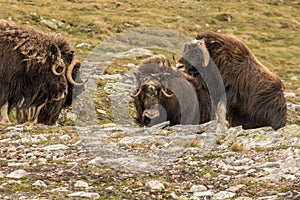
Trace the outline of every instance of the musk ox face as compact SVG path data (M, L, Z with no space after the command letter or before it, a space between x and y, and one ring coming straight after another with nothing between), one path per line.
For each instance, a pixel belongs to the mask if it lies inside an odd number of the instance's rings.
M210 60L210 56L208 50L205 45L205 41L203 39L201 40L194 40L186 44L185 44L182 56L179 60L177 64L177 68L180 70L184 72L188 72L189 75L195 76L204 70L203 68L206 68L208 65Z
M147 77L142 84L136 91L132 96L133 97L137 112L137 117L136 119L138 123L143 125L150 126L163 122L167 120L167 114L165 109L163 105L165 101L170 101L174 94L171 93L169 94L159 81L152 77Z
M71 105L74 99L84 91L84 84L80 76L80 72L81 64L79 61L74 61L75 63L73 68L72 66L71 81L67 78L67 88L66 93L63 97L59 99L55 99L46 103L44 107L41 110L38 116L38 123L46 124L47 125L51 125L55 123L58 119L60 113L62 109L67 107ZM69 69L66 70L69 71Z

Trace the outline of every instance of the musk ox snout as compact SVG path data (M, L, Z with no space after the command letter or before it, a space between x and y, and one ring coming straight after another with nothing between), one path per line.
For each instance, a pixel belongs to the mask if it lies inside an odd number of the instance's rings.
M162 105L156 104L154 105L153 105L148 109L144 110L143 113L142 118L143 124L149 127L154 125L157 124L161 123L167 120L167 113L165 109Z

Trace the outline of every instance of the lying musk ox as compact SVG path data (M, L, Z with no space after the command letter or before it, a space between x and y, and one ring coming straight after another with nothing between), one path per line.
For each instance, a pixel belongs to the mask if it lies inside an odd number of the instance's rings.
M287 112L286 104L283 92L284 85L280 79L257 60L248 47L235 37L211 32L207 32L197 36L195 41L186 44L183 54L178 63L178 68L183 68L185 72L201 81L204 79L211 85L213 85L214 76L220 72L223 81L227 100L227 118L231 126L241 125L245 129L267 126L272 126L275 130L282 127L286 124ZM215 88L212 89L214 101L218 101L221 97L217 95L220 90L220 84L216 84ZM215 63L218 68L219 72L217 73L210 69L211 63Z
M78 71L80 67L80 62L74 59L74 52L71 47L63 37L59 35L51 35L35 29L4 20L0 20L0 107L0 122L5 124L10 123L8 117L9 112L16 107L16 117L19 124L28 121L37 122L45 124L51 124L55 123L62 108L72 104L73 91L76 87L79 94L83 89L83 82L78 77L80 84L73 80L79 75Z
M171 67L170 62L163 56L152 56L142 62L138 69L134 72L137 89L132 96L133 97L136 110L136 122L142 125L151 126L166 121L170 121L170 125L181 124L197 124L206 122L211 120L211 101L208 91L194 80L187 81L180 72Z

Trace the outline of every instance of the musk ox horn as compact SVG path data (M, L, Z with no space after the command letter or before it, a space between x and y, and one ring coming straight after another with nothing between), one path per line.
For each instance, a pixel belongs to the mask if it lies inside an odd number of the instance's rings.
M82 86L86 83L82 82L84 83L79 83L75 82L72 76L72 72L75 66L79 61L78 60L74 60L70 65L67 70L67 78L70 83L75 86Z
M141 94L141 89L139 88L137 92L134 94L130 96L133 98L139 96L140 92Z
M165 96L169 98L173 97L175 95L173 94L168 94L162 87L161 90L164 95Z
M52 73L57 76L59 76L65 73L65 67L63 67L63 69L61 72L57 72L57 66L58 65L54 64L52 66Z

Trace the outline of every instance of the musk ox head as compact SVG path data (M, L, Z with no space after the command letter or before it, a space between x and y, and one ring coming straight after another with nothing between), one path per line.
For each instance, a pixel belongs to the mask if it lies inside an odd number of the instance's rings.
M55 99L48 101L45 105L41 110L38 116L38 123L49 125L53 124L58 120L61 110L71 105L74 98L75 98L84 91L84 83L80 77L80 73L81 63L77 60L74 59L74 51L69 51L68 52L69 48L65 48L61 54L65 69L61 70L58 74L56 74L58 67L52 67L53 74L55 74L58 76L65 76L67 81L67 88L64 95L59 99ZM59 47L64 48L64 46Z
M158 55L160 56L153 56L143 61L139 67L134 73L136 86L137 88L135 92L132 96L136 109L137 113L136 120L139 124L149 126L164 122L170 118L168 115L168 106L166 106L167 102L176 102L176 99L174 95L167 86L166 83L167 80L170 75L171 66L169 61L166 57Z
M203 71L208 65L210 61L210 55L206 46L205 43L204 39L198 40L196 40L196 39L192 41L186 44L185 44L182 56L179 60L176 66L179 70L184 72L188 72L189 75L195 76Z
M161 83L155 76L148 76L143 78L143 81L141 85L132 96L134 98L134 102L137 110L137 122L143 125L150 126L166 121L168 117L164 106L165 102L172 101L174 94L165 87ZM157 64L152 64L154 65L149 67L157 67Z

